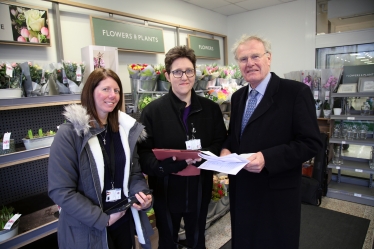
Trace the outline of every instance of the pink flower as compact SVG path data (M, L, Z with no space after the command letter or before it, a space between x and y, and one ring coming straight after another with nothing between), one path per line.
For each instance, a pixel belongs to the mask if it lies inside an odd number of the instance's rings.
M26 42L26 40L23 36L19 36L17 39L18 42Z
M28 38L30 34L29 32L30 31L25 28L22 28L21 31L21 36L25 38Z
M14 9L11 9L11 12L14 17L16 17L18 15L18 11Z
M30 42L35 43L39 43L39 41L37 37L33 37L30 41Z
M49 34L49 32L48 28L44 27L41 28L41 33L46 36L50 35Z
M10 65L14 68L17 67L17 63L14 62Z

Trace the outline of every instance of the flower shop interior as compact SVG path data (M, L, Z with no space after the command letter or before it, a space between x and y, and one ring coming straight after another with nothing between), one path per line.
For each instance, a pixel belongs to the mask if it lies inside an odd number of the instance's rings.
M239 88L245 86L231 49L236 40L243 34L256 34L267 38L272 43L272 60L271 71L282 77L299 81L309 86L316 101L316 114L321 133L328 138L322 175L322 198L319 205L303 204L328 213L306 213L308 208L302 208L300 248L315 248L310 239L326 241L326 248L349 248L340 245L347 244L348 234L355 232L355 248L374 248L374 141L373 137L374 123L373 99L374 95L374 2L365 0L208 0L143 1L140 5L125 1L74 0L24 0L6 1L0 0L0 110L1 114L0 183L0 214L14 208L13 214L21 214L12 235L1 239L4 230L0 230L0 248L57 248L57 232L58 208L47 196L47 169L50 144L59 124L63 122L62 111L65 104L80 103L80 95L86 75L99 66L112 68L120 76L125 95L125 111L135 118L139 118L141 110L150 102L169 91L170 83L163 77L165 52L177 45L186 45L193 48L200 42L204 42L206 50L197 56L195 92L220 104L226 128L230 120L230 97ZM206 247L210 249L229 249L231 236L229 194L229 182L227 174L217 172L214 176L211 202L206 225ZM313 178L314 158L301 165L304 175ZM362 220L362 228L348 226L344 232L335 228L345 226L353 218ZM155 232L152 238L152 248L157 248L157 230L154 215L149 213ZM141 32L145 28L155 36L136 35L126 30ZM120 34L110 31L110 25L123 27L125 31ZM139 48L136 39L149 42L149 46ZM95 29L108 22L106 30ZM120 38L118 43L111 43L115 35ZM186 239L181 227L179 239ZM44 137L33 144L33 137Z

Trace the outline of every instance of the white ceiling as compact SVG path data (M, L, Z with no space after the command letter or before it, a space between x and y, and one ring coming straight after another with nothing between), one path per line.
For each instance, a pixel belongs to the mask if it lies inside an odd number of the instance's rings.
M297 1L295 0L179 0L210 10L228 16L245 12L258 9L280 4L288 2Z

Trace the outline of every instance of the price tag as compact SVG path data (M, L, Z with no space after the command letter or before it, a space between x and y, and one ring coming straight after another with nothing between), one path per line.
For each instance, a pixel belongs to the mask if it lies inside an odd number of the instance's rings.
M64 69L62 69L62 74L63 82L61 83L67 84L68 82L68 80Z
M3 141L3 150L6 150L10 148L9 145L10 147L10 137L11 133L9 132L5 133L4 132Z
M10 64L6 64L6 75L10 76L8 77L13 77L13 68Z
M356 193L354 193L354 196L357 197L361 197L363 195Z
M355 172L359 172L362 173L364 171L361 169L355 169Z
M41 83L41 84L45 84L46 83L45 80L45 71L46 70L42 69Z
M330 96L330 91L326 91L325 94L325 100L329 100Z
M355 120L355 117L347 117L347 120Z
M314 91L314 99L317 100L319 96L319 91Z
M17 214L15 215L5 224L4 229L8 229L7 230L11 229L12 226L17 220L21 215L22 214Z
M336 166L336 170L337 168L339 171L340 167L341 166Z
M346 144L346 141L343 141L340 143L345 144Z
M81 72L82 72L81 68L78 64L77 66L76 75L76 81L80 82L82 80L82 76Z

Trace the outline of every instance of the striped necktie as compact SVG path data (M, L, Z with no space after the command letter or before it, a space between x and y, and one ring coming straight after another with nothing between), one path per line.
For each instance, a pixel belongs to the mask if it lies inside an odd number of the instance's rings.
M241 134L242 134L245 127L252 114L256 107L257 99L258 92L255 90L251 90L251 91L248 97L247 102L247 107L243 116L241 130Z

